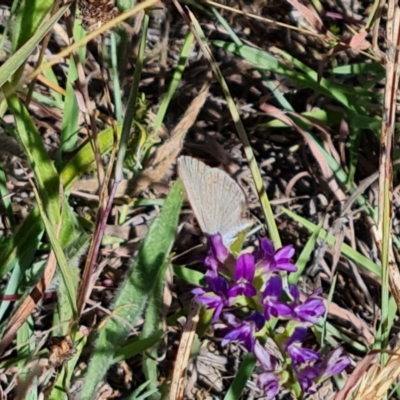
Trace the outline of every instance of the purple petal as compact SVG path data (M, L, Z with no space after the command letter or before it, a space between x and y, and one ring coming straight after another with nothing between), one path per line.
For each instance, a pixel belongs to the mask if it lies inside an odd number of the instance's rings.
M302 343L305 341L308 328L302 327L297 327L291 336L288 340L285 348L288 353L293 361L293 362L302 364L311 361L316 361L320 359L319 354L313 350L302 347Z
M272 317L279 318L277 317L284 318L293 318L294 314L292 309L293 308L288 305L282 302L274 301L266 301L262 304L264 305L264 315L266 320L268 320Z
M294 311L298 320L304 322L309 322L315 324L320 317L324 315L326 310L322 298L316 297L312 295L302 304L299 305L294 308Z
M232 341L238 340L244 343L245 348L250 352L253 352L255 340L254 335L254 325L247 323L245 323L238 328L231 330L224 338L222 342L223 347L227 342Z
M217 234L215 235L211 235L208 239L209 249L208 254L203 263L211 270L210 272L215 275L219 267L223 266L228 259L230 255L228 249L224 246L221 234Z
M191 293L195 295L195 296L199 296L202 295L206 293L204 289L202 288L196 288L192 290Z
M351 364L351 359L347 356L342 354L343 349L339 347L330 353L321 365L322 375L324 378L332 376L340 373Z
M228 295L231 299L240 295L243 295L247 297L251 297L255 296L257 292L253 285L252 285L248 283L243 283L235 285L229 290Z
M275 256L274 256L277 262L282 259L287 259L289 260L294 256L295 252L293 245L289 245L285 246L276 251Z
M298 288L294 285L290 285L289 288L289 292L292 297L295 304L297 304L299 303L300 295Z
M235 281L240 281L238 280L243 279L251 283L253 281L255 272L255 260L253 255L251 254L244 254L240 255L236 262L235 275Z
M304 327L297 327L289 338L287 342L287 345L289 345L297 341L298 342L302 343L305 341L308 329Z
M271 400L275 399L275 398L279 392L280 387L279 376L271 372L267 372L260 374L260 375L258 379L258 385L263 389L265 396L266 400Z
M280 271L295 272L297 271L297 267L289 260L279 260L281 261L277 262L276 263L275 271Z
M294 247L290 245L285 246L275 252L272 242L266 239L260 239L260 246L258 267L263 269L267 272L276 272L280 271L295 272L297 271L297 267L291 262L291 258L294 256L295 252Z
M252 297L256 295L256 289L253 287L252 282L254 278L255 270L255 265L254 256L250 254L243 254L237 259L234 277L235 279L235 285L230 289L229 293L229 297L233 298L240 295L244 295L248 297Z
M262 329L264 327L265 323L265 319L262 313L256 311L252 313L248 319L249 321L253 322L257 331Z
M277 276L272 276L268 281L265 289L263 295L264 298L269 298L278 299L281 297L282 293L282 280L280 276L276 275Z
M264 238L259 238L259 246L264 255L268 255L272 257L274 256L275 252L275 250L272 241L269 240Z
M236 317L231 313L226 312L225 314L224 312L224 320L226 320L227 324L231 326L236 327L240 326L240 323Z
M215 235L211 235L209 238L209 243L212 251L214 255L221 263L225 262L228 258L230 253L223 243L222 235L221 234L217 234Z
M253 352L255 356L265 370L270 371L275 369L275 365L276 363L272 356L262 344L257 340L256 339Z
M205 278L206 283L208 286L209 291L206 292L204 289L200 288L193 289L192 292L195 296L196 301L204 305L209 309L214 309L212 321L215 322L218 320L221 313L224 307L228 305L228 295L229 287L228 283L225 279L221 277L217 277L213 278L207 275Z
M243 342L248 351L253 351L255 343L255 331L260 329L264 327L265 321L261 313L255 312L247 318L242 321L239 321L234 317L230 314L227 313L223 316L227 317L226 320L230 322L231 327L227 326L227 333L222 341L222 345L225 345L228 341L239 340Z
M316 389L313 381L315 380L318 375L318 370L316 367L312 366L307 366L301 370L297 373L297 377L304 393L315 393Z
M217 294L223 295L223 296L227 297L228 292L229 288L229 284L228 284L227 280L222 277L217 277L213 278L206 275L205 280L211 291Z
M310 349L305 348L301 347L301 343L295 342L288 346L287 350L292 360L296 363L303 364L309 361L315 361L319 360L319 356L318 353Z
M202 304L207 306L209 308L214 308L218 307L221 302L221 298L220 297L213 294L203 294L205 295L200 295L196 296L196 301Z
M287 245L278 250L275 254L274 257L276 264L275 266L276 270L280 271L295 272L297 271L297 267L291 262L291 258L292 258L295 252L295 251L292 245Z

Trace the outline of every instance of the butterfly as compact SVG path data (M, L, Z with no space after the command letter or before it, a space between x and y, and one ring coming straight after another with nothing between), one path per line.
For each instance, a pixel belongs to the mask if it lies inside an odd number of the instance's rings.
M240 234L252 226L252 220L247 217L247 209L245 196L241 188L236 181L231 178L227 173L217 168L212 168L195 158L187 156L180 156L178 159L178 174L182 181L195 216L199 224L202 231L208 235L221 234L225 246L229 248L234 244Z

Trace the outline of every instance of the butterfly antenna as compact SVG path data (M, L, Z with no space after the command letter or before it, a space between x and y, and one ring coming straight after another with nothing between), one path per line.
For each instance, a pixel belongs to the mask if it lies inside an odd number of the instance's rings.
M204 246L203 244L199 244L195 246L194 246L183 252L179 254L174 256L171 260L172 261L174 261L180 257L187 254L188 253L196 249Z

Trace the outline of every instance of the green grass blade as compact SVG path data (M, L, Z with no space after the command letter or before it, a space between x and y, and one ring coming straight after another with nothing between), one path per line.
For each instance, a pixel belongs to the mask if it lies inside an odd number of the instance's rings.
M78 75L74 57L72 55L69 60L69 66L66 85L66 94L64 102L63 115L61 131L61 142L57 154L58 163L61 163L62 152L73 150L76 146L78 139L78 131L79 109L77 100L73 86L74 82L78 79ZM86 34L81 25L75 21L74 32L74 40L78 41ZM86 48L82 47L77 50L78 59L84 64Z
M12 76L17 70L25 61L40 41L50 30L55 22L62 16L65 11L70 5L70 3L60 8L58 12L41 26L22 47L15 52L0 68L0 87L2 87Z
M11 95L7 100L10 109L14 116L16 125L16 131L18 135L18 139L23 148L32 168L35 178L39 194L43 202L48 218L55 228L58 223L60 218L59 195L59 177L53 163L50 159L45 148L41 137L27 110L17 96Z
M160 213L151 225L141 246L137 257L116 298L113 308L113 314L109 317L100 331L93 355L90 361L85 379L85 383L81 395L80 400L91 400L96 392L96 388L113 362L116 352L136 321L145 311L150 298L154 292L155 287L172 245L175 235L180 210L183 200L183 187L179 180L173 186Z
M28 366L26 362L29 357L35 350L35 342L31 340L34 335L34 330L33 332L34 324L31 315L24 324L20 328L17 333L17 338L18 356L21 357L21 361L18 363L19 377L20 380L23 381L28 378L28 377L32 368ZM33 383L30 389L25 398L25 400L38 400L38 395L37 378L34 378Z
M69 311L75 318L77 314L77 307L76 302L77 298L76 283L74 280L62 247L61 242L58 238L56 234L52 224L48 218L40 198L37 196L36 198L40 212L42 220L45 226L46 232L51 244L51 246L55 254L60 272L65 286L68 298L68 303L65 303L65 306L69 306L70 310ZM67 208L68 206L66 203L65 205Z
M378 276L382 275L380 267L364 256L353 249L348 245L343 243L341 247L341 253L356 263L363 268L364 268ZM311 232L315 232L317 230L317 226L311 222L306 219L283 207L280 209L287 215L295 221L303 225L307 229ZM334 246L336 240L334 236L330 235L327 238L328 245ZM321 229L319 233L319 238L325 239L327 235L326 231Z
M12 42L12 51L14 52L27 42L37 30L42 22L53 6L53 0L43 0L37 1L27 0L23 0L17 14L17 18L13 27Z
M16 262L26 256L26 254L32 251L37 251L31 247L33 243L37 244L35 238L39 237L43 231L43 226L40 218L39 211L36 207L28 216L18 228L13 236L13 239L7 242L0 250L0 277L3 278L15 266Z
M323 226L324 219L322 218L316 228L313 232L303 249L297 260L296 264L297 270L296 272L290 274L288 280L290 284L296 284L303 273L307 263L312 253L316 247L317 240L320 234L321 230Z
M121 58L118 57L117 50L118 49L117 42L117 36L115 32L110 32L111 46L111 68L113 87L113 97L115 110L114 113L116 117L116 122L121 123L123 119L123 107L122 102L123 96L123 92L119 78L119 67L118 62ZM126 43L126 31L120 33L119 39L125 43Z
M243 145L245 154L252 174L253 179L265 218L269 234L274 244L275 248L281 248L281 241L270 202L265 190L260 172L249 140L235 103L230 93L230 91L225 79L207 43L207 40L203 31L199 23L193 14L190 12L190 17L199 40L199 44L202 48L203 52L208 58L214 73L221 87L234 123L240 139Z
M162 328L161 321L162 321L163 301L165 279L165 275L169 265L169 262L165 262L161 268L151 294L149 296L149 300L146 312L146 317L144 321L143 329L141 335L142 338L147 338ZM145 376L150 383L151 390L157 389L157 367L158 363L157 358L157 349L153 347L143 359L143 368ZM171 245L172 247L172 240Z
M19 256L15 260L15 264L12 270L11 276L9 278L2 293L6 295L12 295L17 293L21 283L25 277L27 271L31 265L40 242L42 233L41 231L37 237L29 236L29 243L27 243L24 254ZM0 321L2 320L11 302L2 300L0 304Z
M65 256L68 262L69 271L74 289L74 294L77 293L78 284L80 279L80 272L79 267L81 263L81 259L86 253L89 246L89 242L90 236L86 234L80 225L76 215L70 207L65 204L63 208L63 213L62 218L65 224L68 224L68 229L69 235L59 239L64 249ZM53 326L57 327L53 332L53 336L62 336L68 333L70 320L74 319L73 310L69 305L70 298L69 293L69 289L64 279L60 279L59 285L57 289L57 303L53 319Z
M212 41L212 44L238 55L242 57L255 66L271 71L289 78L301 85L320 92L322 94L329 98L333 98L342 104L348 109L354 112L360 112L359 104L363 103L365 107L371 105L367 100L371 98L376 98L377 95L369 91L333 82L324 78L319 80L318 73L297 60L282 50L278 50L280 54L297 67L298 69L288 66L281 62L274 56L264 51L256 49L246 45L238 46L232 43L228 43L224 41Z
M254 356L250 353L246 355L246 356L242 362L233 382L225 396L223 400L239 400L247 382L250 379L256 364L256 360Z
M120 362L129 358L133 357L138 354L142 354L155 345L165 336L165 332L161 331L157 331L146 338L137 339L139 338L137 337L130 339L123 345L117 349L114 357L113 362L114 363Z
M135 70L129 96L127 107L127 111L124 118L119 146L115 164L115 169L114 173L116 182L120 182L123 177L123 166L132 129L132 124L134 120L136 113L138 100L140 79L143 67L147 33L149 25L149 15L145 13L142 23L142 35L140 43L139 52L135 66ZM136 134L136 140L139 134L136 129L135 136Z
M12 203L11 198L9 191L7 187L7 177L3 167L3 164L0 160L0 197L3 205L6 211L6 215L10 224L11 230L14 231L16 227L16 224L14 214L12 207Z
M95 167L95 159L91 143L86 142L78 151L72 159L66 164L61 173L61 178L65 190L69 190L77 179L86 172ZM111 149L113 145L113 128L108 128L98 134L99 147L102 155L107 154ZM121 126L117 124L117 135L120 136L121 132Z
M172 79L167 92L163 98L160 105L159 109L157 113L154 125L156 130L160 127L165 117L166 112L174 94L176 91L182 78L183 73L185 69L186 62L193 44L194 38L193 34L189 31L185 38L179 57L178 63L173 75Z

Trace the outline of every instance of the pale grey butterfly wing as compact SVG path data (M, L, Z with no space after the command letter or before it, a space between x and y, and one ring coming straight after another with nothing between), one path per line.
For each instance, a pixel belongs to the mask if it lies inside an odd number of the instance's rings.
M246 217L246 201L244 193L238 184L227 174L223 171L217 168L212 168L200 161L194 158L186 156L182 156L178 158L178 173L183 182L188 198L194 213L203 232L210 235L220 233L223 238L224 244L229 247L235 240L238 234L249 228L252 224L251 220Z

